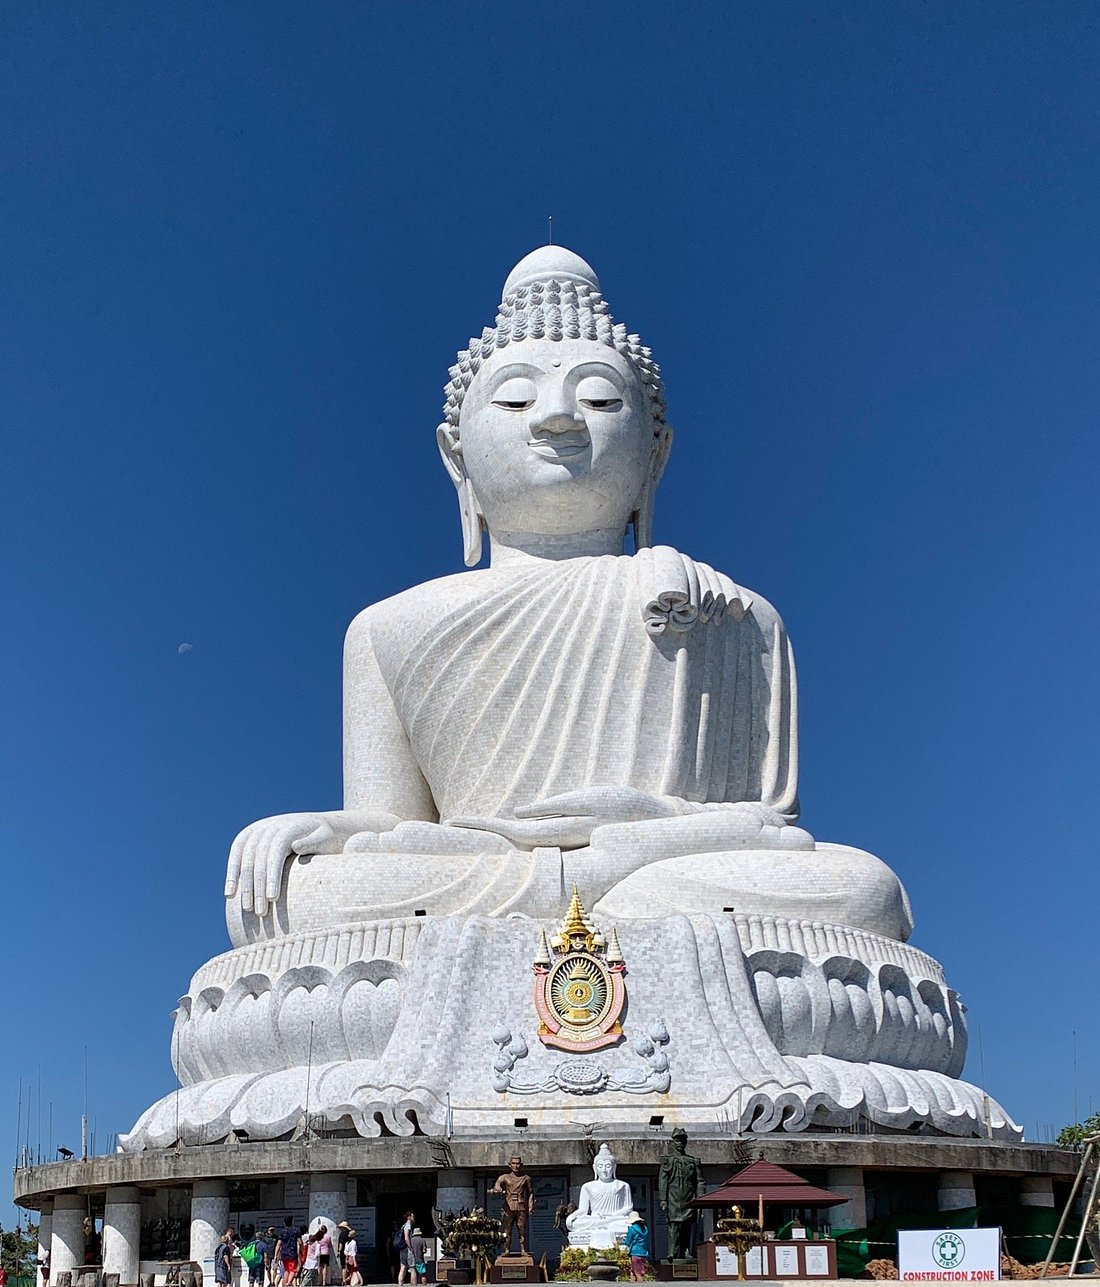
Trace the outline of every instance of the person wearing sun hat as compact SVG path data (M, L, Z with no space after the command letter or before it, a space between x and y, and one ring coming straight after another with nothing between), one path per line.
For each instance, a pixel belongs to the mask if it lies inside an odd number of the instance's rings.
M628 1226L623 1239L623 1244L630 1258L630 1281L635 1282L644 1281L650 1267L650 1237L648 1228L637 1210L631 1210L628 1215Z
M411 1266L411 1280L413 1287L418 1287L419 1283L426 1281L427 1266L426 1262L427 1244L420 1227L415 1226L409 1239Z
M344 1269L343 1280L347 1287L361 1287L363 1280L357 1261L357 1235L354 1229L348 1228L344 1251Z

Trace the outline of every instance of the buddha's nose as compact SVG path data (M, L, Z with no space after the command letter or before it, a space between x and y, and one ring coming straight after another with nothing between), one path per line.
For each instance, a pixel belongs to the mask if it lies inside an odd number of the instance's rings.
M586 422L584 416L578 411L573 410L566 406L557 406L549 409L531 424L532 429L535 433L560 434L577 431L585 426Z

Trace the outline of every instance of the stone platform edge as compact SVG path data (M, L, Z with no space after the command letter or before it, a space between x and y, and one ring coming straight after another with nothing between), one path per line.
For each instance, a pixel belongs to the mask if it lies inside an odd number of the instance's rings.
M31 1209L57 1193L96 1190L115 1185L162 1187L209 1179L253 1178L317 1172L391 1172L498 1168L511 1142L414 1136L192 1146L51 1162L13 1172L13 1201ZM735 1165L738 1148L791 1168L816 1166L879 1169L991 1172L1073 1179L1079 1166L1079 1154L1049 1144L940 1138L802 1134L785 1137L693 1137L690 1149L706 1165ZM524 1135L520 1146L528 1169L591 1165L590 1142L584 1139ZM618 1136L612 1139L620 1167L656 1167L669 1147L664 1133L631 1138Z

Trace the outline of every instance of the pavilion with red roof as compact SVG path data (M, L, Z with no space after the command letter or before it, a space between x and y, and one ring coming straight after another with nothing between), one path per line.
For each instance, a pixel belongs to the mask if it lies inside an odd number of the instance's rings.
M807 1208L815 1210L839 1205L848 1201L847 1197L810 1184L795 1173L761 1158L731 1176L719 1187L695 1199L691 1205L700 1208L722 1208L737 1205L750 1211L763 1208L770 1204L787 1208Z

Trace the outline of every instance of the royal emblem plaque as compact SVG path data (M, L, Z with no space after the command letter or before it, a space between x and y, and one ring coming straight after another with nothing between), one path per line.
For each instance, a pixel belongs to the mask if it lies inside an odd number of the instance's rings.
M617 1044L623 1036L620 1020L626 1002L625 965L614 928L606 938L590 921L575 885L569 907L557 933L548 939L546 931L540 931L539 951L533 963L535 1005L540 1019L539 1038L546 1046L569 1051L592 1051Z

